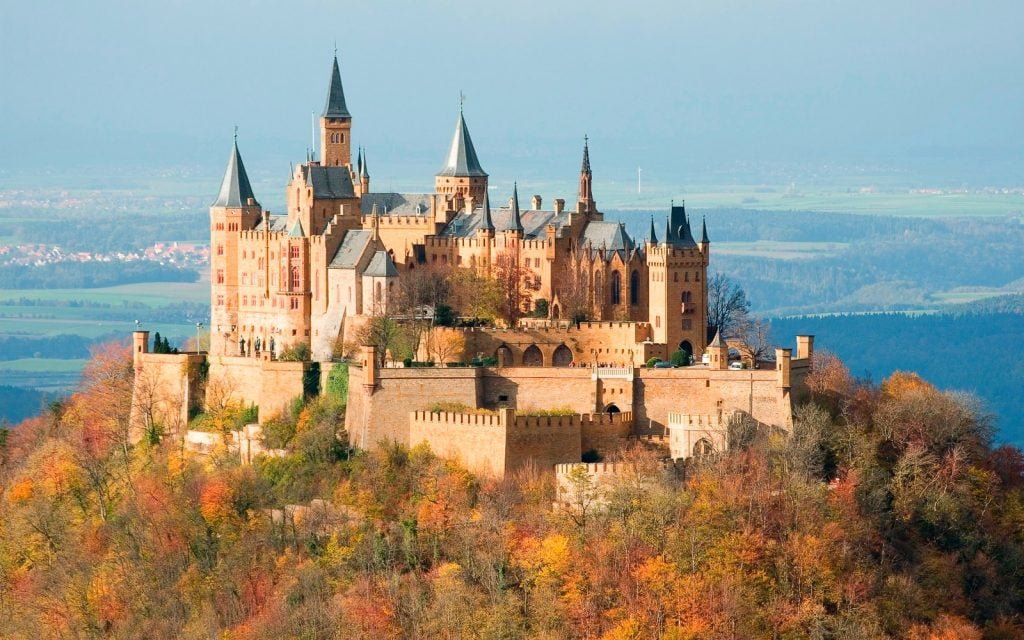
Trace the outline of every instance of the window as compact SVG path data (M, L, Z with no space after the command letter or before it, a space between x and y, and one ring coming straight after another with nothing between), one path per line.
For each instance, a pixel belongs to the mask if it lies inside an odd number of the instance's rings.
M690 303L692 300L692 292L688 291L684 291L681 295L681 302L686 303Z
M655 326L656 328L660 328L660 315L657 315L655 318Z
M216 306L223 306L224 304L224 296L222 295L217 295L216 300Z
M673 275L673 282L677 282L679 281L678 276L678 272L674 272Z
M613 271L610 277L611 301L612 306L621 304L621 277L619 271Z
M630 304L635 305L639 304L639 290L640 284L638 271L634 270L631 274L630 279Z
M224 270L220 269L216 271L216 283L219 284L223 284L225 283L225 279Z
M290 257L293 258L298 258L299 256L299 247L296 245L292 245L294 246L290 246Z
M291 273L291 286L292 290L296 290L300 289L301 285L300 272L297 267L293 267Z
M248 296L242 296L242 306L248 306Z
M224 249L223 245L218 244L216 247L216 255L221 256L219 255L224 255Z
M291 297L290 300L290 308L293 310L297 310L299 307L299 299L296 297Z

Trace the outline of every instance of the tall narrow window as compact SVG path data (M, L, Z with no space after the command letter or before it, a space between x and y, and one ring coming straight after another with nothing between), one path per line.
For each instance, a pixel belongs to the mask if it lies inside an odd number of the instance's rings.
M299 290L301 286L300 273L299 269L297 267L293 267L291 273L291 286L292 290Z
M635 305L639 304L639 291L640 283L639 274L637 270L631 272L630 281L630 304Z
M611 303L613 305L617 305L621 304L621 277L619 271L613 271L610 277Z

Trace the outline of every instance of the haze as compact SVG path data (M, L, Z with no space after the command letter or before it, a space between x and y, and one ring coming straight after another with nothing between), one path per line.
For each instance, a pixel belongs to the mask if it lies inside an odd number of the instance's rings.
M322 109L335 39L358 144L366 145L376 185L429 186L451 136L460 90L466 93L466 115L483 164L498 181L556 176L574 180L583 133L590 135L597 179L634 179L637 165L654 178L679 182L746 171L762 181L784 166L880 165L924 181L1019 184L1024 160L1024 75L1024 6L1017 2L608 2L365 2L5 2L0 12L0 170L51 170L66 167L196 166L219 175L236 123L246 163L255 174L272 173L283 184L288 161L303 160L310 137L310 115Z

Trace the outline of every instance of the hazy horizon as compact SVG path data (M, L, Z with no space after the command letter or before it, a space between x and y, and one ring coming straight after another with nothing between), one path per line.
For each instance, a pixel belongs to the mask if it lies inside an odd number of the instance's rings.
M322 109L335 39L356 143L366 146L376 188L421 181L425 187L441 164L457 112L459 91L466 92L466 116L481 160L496 182L541 179L572 183L584 134L590 135L596 180L632 181L639 166L653 183L682 184L747 176L753 181L786 180L786 171L886 171L919 183L1016 185L1024 182L1024 83L1015 66L1024 58L1024 9L1016 2L985 2L963 7L951 3L803 2L644 3L627 7L613 2L551 3L530 0L500 6L458 1L439 3L380 3L346 6L335 3L174 3L173 7L116 1L90 4L9 3L2 8L0 79L8 97L0 103L1 169L10 172L98 167L188 167L217 172L225 160L235 124L247 166L256 176L286 176L288 162L301 161L310 142L310 117Z

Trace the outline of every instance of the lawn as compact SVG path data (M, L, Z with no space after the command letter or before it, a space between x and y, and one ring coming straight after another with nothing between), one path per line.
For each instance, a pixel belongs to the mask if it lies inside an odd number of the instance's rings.
M181 302L209 303L210 295L208 274L203 274L199 281L190 283L176 282L141 283L91 289L0 289L0 304L9 303L24 298L30 299L70 301L77 300L105 303L119 308L124 303L140 303L155 307Z

